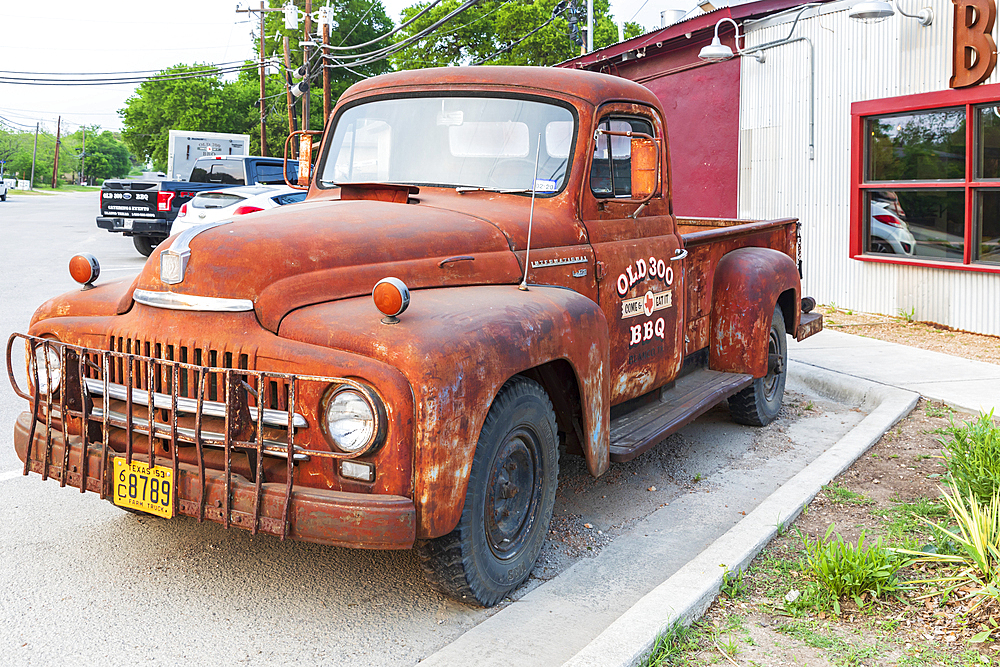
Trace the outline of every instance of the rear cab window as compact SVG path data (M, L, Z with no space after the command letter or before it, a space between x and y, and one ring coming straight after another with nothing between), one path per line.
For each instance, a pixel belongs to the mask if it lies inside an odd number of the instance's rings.
M596 198L630 198L632 194L631 189L631 141L629 137L601 134L596 139L590 179L592 192ZM649 120L638 118L626 118L610 116L601 120L597 129L613 132L635 132L654 136L653 127Z

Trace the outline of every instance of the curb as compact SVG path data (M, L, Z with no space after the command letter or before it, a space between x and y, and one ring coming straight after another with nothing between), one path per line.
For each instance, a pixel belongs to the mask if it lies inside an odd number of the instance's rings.
M658 635L675 624L688 625L702 615L717 595L726 570L735 572L744 569L757 554L778 532L778 527L789 524L826 484L846 469L863 454L887 431L915 407L920 394L792 361L789 365L789 376L820 394L839 401L873 409L859 424L833 446L773 493L741 521L673 575L642 598L567 662L562 667L632 667L651 651Z

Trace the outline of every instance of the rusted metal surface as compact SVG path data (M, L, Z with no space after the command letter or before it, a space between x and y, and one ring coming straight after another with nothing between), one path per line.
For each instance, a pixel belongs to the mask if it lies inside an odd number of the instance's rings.
M296 446L295 431L307 430L297 412L296 385L318 385L320 389L357 382L346 378L284 374L238 368L213 368L107 350L83 348L15 333L8 342L8 369L13 364L10 353L16 340L26 344L29 386L21 386L10 372L15 393L44 406L45 434L36 433L37 413L23 413L15 431L15 447L28 469L57 477L63 487L79 471L75 486L98 491L105 498L112 496L106 469L118 455L130 462L133 454L147 455L151 469L156 463L157 448L170 458L172 470L184 473L176 481L174 500L201 520L207 516L229 528L236 502L243 498L238 510L245 514L248 501L255 512L238 520L245 528L327 543L378 548L412 546L414 521L412 502L389 502L404 532L394 537L378 534L374 542L365 538L364 528L354 531L355 537L322 533L311 523L295 531L290 524L299 510L294 502L304 489L295 484L312 459L356 458L324 447L313 448ZM310 515L328 513L328 521L343 522L361 507L377 506L383 500L370 494L339 492L328 499L336 508L323 508L320 493L308 504ZM180 377L180 372L197 375L194 437L178 429L178 384L163 385L163 379ZM268 428L266 412L280 411L267 403L266 392L254 396L246 389L276 381L288 387L282 407L287 415L283 436ZM201 430L206 411L205 386L216 376L224 386L223 416L210 418L224 425L224 433L209 434ZM63 373L55 391L46 391L43 404L39 388L54 387L52 367L43 368L48 377L41 385L39 366L46 367L49 349L58 352L61 370L70 368L66 359L76 357L79 374ZM234 466L234 454L250 450L258 452L255 475L247 465ZM112 383L104 372L120 361L125 367L126 385ZM88 435L93 425L106 424L101 447L90 447ZM280 446L262 447L263 433L284 439L284 452ZM261 512L277 506L279 521L269 521ZM166 419L160 414L167 398L172 412ZM74 407L66 397L80 395L83 399ZM271 459L281 453L285 460L278 465ZM214 447L217 455L209 457L204 447ZM40 364L35 349L41 349L45 360ZM206 512L207 506L214 502L218 512ZM251 402L259 419L251 420ZM145 434L146 438L133 439L133 434ZM116 400L123 391L126 401Z
M609 423L608 330L604 315L593 301L568 289L532 286L525 292L512 285L426 290L414 298L399 324L383 325L368 298L351 299L301 309L284 318L279 335L323 347L348 350L399 368L412 388L414 401L414 502L417 509L418 538L440 535L453 529L462 508L475 445L493 398L507 379L520 372L563 359L571 364L583 406L584 453L593 474L601 474L608 466Z
M786 254L769 248L745 247L730 252L723 256L716 267L713 288L709 353L709 367L713 370L751 374L755 379L767 375L768 358L767 349L774 306L780 303L784 306L787 331L796 331L799 317L799 277L793 260Z
M817 333L822 330L823 322L823 315L819 313L803 313L800 317L800 321L797 329L795 333L796 340L801 341Z
M787 308L788 332L805 332L822 325L799 319L795 222L674 218L664 112L648 89L620 78L565 70L496 67L411 71L363 81L346 91L333 114L367 96L490 93L541 96L570 105L577 120L565 189L544 197L516 194L438 186L365 183L321 188L314 180L306 202L255 214L192 235L181 281L167 284L160 279L161 244L135 280L107 284L51 299L36 312L29 332L63 355L62 367L79 366L73 390L57 393L20 390L32 410L19 420L15 440L26 469L109 497L115 458L170 467L178 490L172 501L174 513L284 537L351 546L395 548L451 532L461 514L476 444L491 403L504 382L519 373L537 380L551 397L567 447L584 455L594 476L609 468L610 408L672 383L691 354L707 355L712 369L763 376L766 370L768 329L775 302ZM609 117L645 118L653 131L660 177L655 193L599 198L590 187L596 128ZM364 385L385 404L385 444L356 458L377 471L369 483L341 475L342 452L334 451L320 427L327 390L333 383ZM395 324L385 324L369 298L375 283L389 276L401 279L411 290L411 305ZM135 289L238 304L237 312L167 309L131 299ZM671 418L679 424L718 394L710 392ZM36 389L45 362L27 371ZM528 291L516 288L526 273Z

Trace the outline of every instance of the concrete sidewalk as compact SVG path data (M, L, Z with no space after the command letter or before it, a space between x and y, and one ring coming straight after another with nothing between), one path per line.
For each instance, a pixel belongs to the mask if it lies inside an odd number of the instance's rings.
M945 354L828 330L824 331L802 342L789 344L789 359L797 362L886 385L916 392L929 399L942 402L969 412L988 412L993 409L1000 416L1000 365L974 361Z
M967 411L996 409L1000 414L1000 366L826 330L802 343L789 342L789 379L830 398L862 407L868 414L863 421L692 560L682 566L651 589L647 581L636 581L637 588L649 591L616 619L599 619L604 578L621 584L631 568L616 556L615 544L629 542L629 536L620 537L596 559L574 566L474 628L421 663L425 665L467 665L470 656L495 657L504 665L532 644L523 639L545 633L545 643L580 645L579 632L586 625L596 635L571 658L548 661L566 667L631 667L649 651L658 633L677 622L689 623L701 615L716 595L725 570L741 570L775 535L779 526L789 524L822 487L854 462L890 428L914 408L919 394ZM654 549L646 554L653 558L665 558ZM674 530L690 530L697 527L682 524ZM595 622L604 629L594 632Z

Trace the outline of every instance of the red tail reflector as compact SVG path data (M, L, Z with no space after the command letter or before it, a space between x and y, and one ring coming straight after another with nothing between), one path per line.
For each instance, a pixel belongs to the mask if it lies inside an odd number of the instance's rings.
M179 216L183 216L186 215L187 211L188 204L186 203L181 206L179 213Z
M265 210L262 208L250 205L243 205L245 206L240 206L234 211L234 215L242 215L255 212Z
M874 215L873 218L883 223L898 227L902 227L902 223L899 219L894 216L890 215Z
M172 200L174 198L176 193L167 191L160 191L157 195L157 211L162 212L170 212Z

